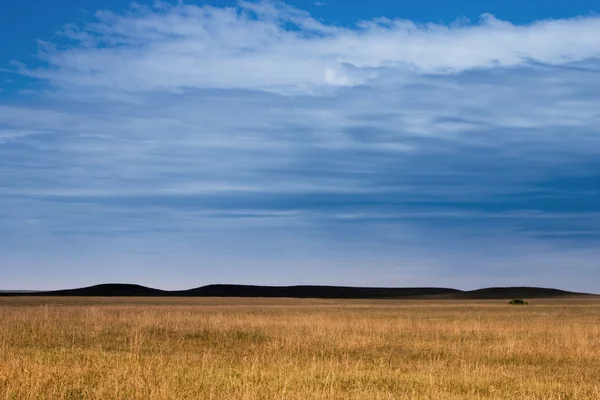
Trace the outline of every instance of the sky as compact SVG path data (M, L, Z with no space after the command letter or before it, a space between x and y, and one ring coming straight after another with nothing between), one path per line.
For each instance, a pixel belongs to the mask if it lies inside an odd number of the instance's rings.
M597 2L433 1L288 1L140 2L87 0L19 1L0 5L0 289L57 289L111 282L135 283L165 289L182 289L217 283L285 285L310 284L401 287L434 286L470 289L492 286L539 286L600 293L600 19Z

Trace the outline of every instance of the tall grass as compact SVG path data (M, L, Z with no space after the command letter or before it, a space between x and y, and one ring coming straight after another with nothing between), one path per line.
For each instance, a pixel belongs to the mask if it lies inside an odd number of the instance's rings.
M330 301L299 300L189 299L56 299L10 298L0 300L0 399L352 399L600 399L600 301L547 301L516 308L502 302Z

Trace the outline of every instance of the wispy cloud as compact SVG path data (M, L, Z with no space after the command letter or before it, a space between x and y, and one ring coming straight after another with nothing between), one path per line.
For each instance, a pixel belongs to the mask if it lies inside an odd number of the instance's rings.
M123 16L106 11L96 12L96 21L83 26L69 25L62 32L64 40L60 44L40 42L40 53L50 68L22 71L34 76L50 80L54 85L66 88L83 86L96 89L130 93L157 91L175 91L197 88L251 89L278 92L319 92L329 87L361 85L387 74L401 72L445 74L480 68L511 67L533 63L562 65L600 56L600 17L592 16L561 20L540 21L519 27L486 14L478 20L450 25L420 24L405 20L391 20L384 18L361 22L353 27L336 26L319 21L303 11L278 2L241 2L234 8L186 5L164 5L159 8L138 7Z

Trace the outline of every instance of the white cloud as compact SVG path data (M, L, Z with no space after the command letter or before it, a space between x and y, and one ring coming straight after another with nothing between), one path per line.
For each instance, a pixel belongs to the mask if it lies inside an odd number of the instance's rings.
M450 25L420 24L405 20L390 20L383 18L359 23L356 27L342 27L321 22L305 12L280 3L265 2L255 3L241 1L237 8L219 8L188 5L164 5L154 9L141 7L122 15L104 11L96 14L97 21L84 26L68 25L63 34L70 40L68 45L43 44L42 53L50 68L22 71L27 74L43 78L64 89L75 90L81 86L98 90L129 93L156 91L175 91L197 88L253 89L282 93L319 93L328 87L355 86L375 79L386 71L443 74L481 68L512 67L532 62L559 65L600 57L600 17L593 16L568 19L539 21L528 25L515 25L486 14L477 22Z

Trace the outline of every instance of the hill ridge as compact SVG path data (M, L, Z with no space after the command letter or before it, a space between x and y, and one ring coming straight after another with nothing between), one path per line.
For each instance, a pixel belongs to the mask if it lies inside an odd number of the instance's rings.
M29 296L118 297L253 297L276 298L312 298L335 299L455 299L473 300L478 299L549 298L583 296L596 296L592 294L575 292L551 288L523 286L490 287L466 291L452 288L434 287L369 287L317 285L268 286L260 285L212 284L184 290L163 290L136 284L109 283L95 285L80 288L44 291L8 291L0 292L0 296Z

